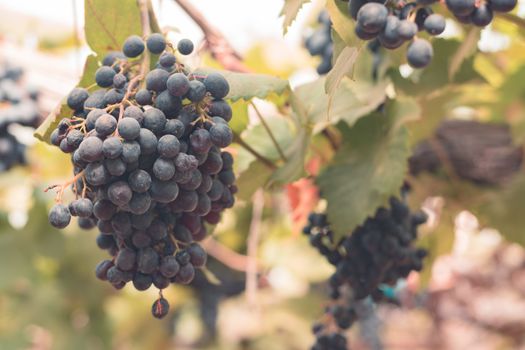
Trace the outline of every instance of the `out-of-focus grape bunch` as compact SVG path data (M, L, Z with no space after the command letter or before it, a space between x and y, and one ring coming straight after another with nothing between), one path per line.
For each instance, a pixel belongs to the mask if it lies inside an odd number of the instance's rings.
M317 20L318 24L317 28L305 39L305 46L311 56L318 56L322 59L317 68L318 74L323 75L328 73L332 68L333 44L331 36L331 27L332 23L327 11L322 11L319 15Z
M404 200L393 198L390 201L390 208L379 208L376 213L350 234L336 241L325 214L310 214L308 225L304 228L304 233L309 236L310 242L337 269L329 280L332 303L326 309L322 321L314 325L313 329L317 340L312 350L347 350L347 342L344 331L350 328L357 319L355 308L357 302L369 297L379 301L383 295L381 285L394 285L400 278L406 278L411 271L420 271L423 266L422 262L427 252L412 246L417 237L417 227L425 222L427 218L424 212L411 213Z
M17 165L23 165L26 163L25 154L25 145L20 142L13 133L12 128L15 124L35 128L40 120L38 105L38 93L36 89L28 87L24 84L23 77L24 73L22 69L5 62L0 68L0 172L6 171Z

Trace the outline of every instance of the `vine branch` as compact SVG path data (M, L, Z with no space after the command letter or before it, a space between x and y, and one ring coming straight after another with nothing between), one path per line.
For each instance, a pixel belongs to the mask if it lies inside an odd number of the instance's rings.
M230 268L238 271L245 272L248 270L248 257L244 255L238 253L227 247L215 240L211 236L202 242L202 247L207 250L209 254L222 263ZM258 273L259 267L256 263L256 269Z
M205 43L213 57L223 65L225 69L237 72L249 72L248 68L243 63L241 57L233 48L220 31L210 23L207 20L197 8L188 0L174 0L192 19L201 29L205 37Z
M252 215L247 244L247 251L248 257L246 273L246 294L249 305L255 305L257 298L257 289L258 285L257 274L257 254L260 237L261 225L264 206L264 192L260 189L254 193L252 204L253 203Z

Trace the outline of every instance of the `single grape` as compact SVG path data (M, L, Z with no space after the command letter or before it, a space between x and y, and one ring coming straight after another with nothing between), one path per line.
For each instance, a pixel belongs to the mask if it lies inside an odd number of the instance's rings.
M167 89L172 96L181 97L187 94L190 88L190 82L184 74L180 73L174 73L168 78L167 83Z
M117 158L118 159L107 159L104 161L104 165L110 175L115 176L119 176L123 175L126 171L127 168L126 165L121 159Z
M152 33L148 38L146 42L147 47L150 52L154 54L160 54L164 51L166 47L166 43L165 39L162 34L158 33Z
M377 3L367 3L360 8L357 15L357 24L364 32L372 34L377 34L383 29L386 24L388 14L388 10L383 4Z
M210 134L211 133L204 129L196 129L190 136L190 144L193 150L198 153L207 153L212 146L212 140Z
M109 260L102 260L96 267L95 273L97 278L101 280L106 281L107 279L107 273L110 268L114 266L113 262Z
M154 91L159 93L166 90L166 84L169 77L169 73L162 69L152 69L146 76L146 88L149 90Z
M423 68L429 64L433 56L433 52L432 45L427 41L423 39L416 39L408 46L407 53L407 60L410 65L415 68Z
M145 111L144 127L150 130L154 133L160 133L164 128L167 120L165 115L160 109L154 108L150 108Z
M151 186L152 180L150 174L144 170L138 169L129 175L128 180L130 186L133 191L139 193L143 193L149 190Z
M182 39L178 42L177 47L178 52L183 55L188 55L192 53L194 49L194 45L192 41L188 39Z
M152 102L152 96L151 92L146 89L141 89L136 93L135 98L137 102L138 103L143 106L146 105L150 105Z
M117 122L115 118L111 115L109 114L104 114L101 116L96 120L95 127L97 134L103 137L107 136L111 134L116 130L117 126Z
M193 80L189 82L190 87L186 95L186 96L190 101L195 102L199 102L203 100L206 94L206 89L205 85L201 82L197 80Z
M159 61L159 62L162 67L169 68L173 66L176 62L176 57L171 53L165 52L160 56Z
M105 88L109 87L113 85L113 80L116 73L115 72L111 67L103 66L99 68L98 68L95 74L95 80L97 84L101 87Z
M127 204L131 199L132 195L132 191L130 187L127 182L123 181L117 181L110 185L107 192L108 198L111 202L117 206L123 206Z
M152 279L151 275L147 274L140 273L136 273L132 281L135 288L139 291L144 291L148 289L152 284Z
M71 220L71 215L69 211L68 207L62 204L56 204L50 210L48 218L51 225L57 228L62 229L68 226Z
M181 266L181 267L178 273L174 278L177 283L184 284L188 284L192 282L195 276L195 269L193 265L188 263L188 264Z
M93 205L92 201L86 198L81 198L71 202L70 206L72 207L75 213L75 215L82 218L86 218L90 217L93 213Z
M397 32L400 37L404 40L411 40L416 34L418 30L417 26L414 22L407 20L401 20L398 25L397 28Z
M154 133L150 130L143 128L141 128L138 140L142 154L143 155L147 155L152 154L156 151L157 145L157 138Z
M475 11L470 15L470 18L473 24L480 27L484 27L488 25L492 22L493 18L493 13L491 8L489 4L481 3L479 7L477 7Z
M431 14L424 20L424 24L423 25L425 29L429 34L433 35L437 35L441 34L445 30L446 24L445 19L442 15L438 14Z
M209 73L203 82L205 86L207 91L216 99L220 99L224 98L228 94L230 89L229 84L225 78L221 74L215 73Z
M167 300L161 297L154 302L152 306L152 315L156 318L161 319L165 317L168 314L169 310L169 304Z
M179 264L174 256L167 256L163 258L163 259L160 266L160 273L167 278L172 278L178 273L180 269L180 265Z
M124 248L119 251L115 260L115 264L120 270L125 271L129 271L133 269L136 261L136 254L134 250L129 248Z
M113 78L113 86L118 89L120 89L124 88L127 82L127 78L126 77L124 74L118 73Z
M154 272L158 268L159 262L159 257L157 253L154 249L148 247L148 248L141 249L138 253L138 271L146 274L150 274Z
M171 179L174 176L175 172L175 166L173 160L166 159L162 158L158 158L154 163L153 168L153 172L156 178L162 181L166 181Z
M212 143L218 147L224 148L228 146L232 143L233 139L233 135L232 131L228 125L224 124L215 124L210 128L209 132ZM191 141L191 136L190 139Z
M141 148L138 142L134 141L125 141L123 144L122 156L122 160L126 163L129 164L133 163L138 162L141 152Z
M102 149L104 157L111 159L115 159L119 157L122 153L123 148L122 143L118 137L109 137L104 140L102 145Z
M78 149L80 158L87 162L93 162L102 159L103 155L103 141L97 137L88 137L83 139L83 140L80 144Z
M153 180L151 186L150 193L153 199L160 203L169 203L175 200L179 193L179 189L177 184L173 181L165 181Z
M118 134L124 139L130 141L134 140L138 138L141 130L140 124L136 119L132 118L123 118L118 124Z
M163 134L167 134L172 135L179 139L183 136L185 130L185 126L184 125L180 120L176 119L171 119L166 122L165 127L163 131Z
M133 35L128 37L125 41L123 45L123 49L122 50L125 56L132 58L136 57L142 54L144 50L145 46L143 40L137 35Z
M158 140L157 149L158 154L165 158L173 158L179 153L180 149L180 143L178 139L173 135L164 135Z
M74 88L69 94L67 98L67 104L71 109L76 110L82 110L84 106L85 101L88 99L89 95L88 91L86 89L82 88Z
M106 221L111 219L116 212L116 206L113 205L110 201L106 200L100 200L96 202L95 201L93 208L93 213L96 218L100 220L104 220Z

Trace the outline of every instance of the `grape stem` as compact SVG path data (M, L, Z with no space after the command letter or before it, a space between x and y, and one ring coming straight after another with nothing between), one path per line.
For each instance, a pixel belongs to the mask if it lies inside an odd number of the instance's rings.
M225 69L237 72L248 72L249 70L243 63L241 57L233 48L222 33L210 23L207 20L199 10L188 0L174 0L200 28L204 34L206 47L210 52L213 57L223 65Z
M283 151L277 141L273 133L269 127L261 113L255 103L251 100L250 103L261 123L270 137L272 141L282 160L286 163L287 159Z
M47 187L44 191L44 192L48 192L50 190L55 189L57 193L55 200L57 203L61 203L63 194L66 188L72 184L75 184L76 182L79 178L83 178L84 180L84 174L85 170L84 170L75 175L74 177L63 183L58 185L54 185Z

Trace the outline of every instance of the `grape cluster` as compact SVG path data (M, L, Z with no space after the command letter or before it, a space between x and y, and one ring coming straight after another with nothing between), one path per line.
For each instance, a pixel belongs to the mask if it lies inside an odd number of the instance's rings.
M207 233L206 224L217 224L224 209L233 207L236 190L232 156L229 152L220 150L232 144L233 135L228 123L232 116L232 110L224 99L229 91L229 84L222 75L215 73L201 76L190 73L174 54L175 50L160 34L153 34L144 42L139 36L131 36L124 43L122 52L110 52L103 60L94 77L99 88L92 92L82 88L75 88L67 98L67 104L73 110L72 117L61 120L51 136L51 142L70 155L74 166L74 178L64 184L57 186L57 203L49 213L49 223L58 228L65 228L70 222L72 216L77 216L80 227L86 229L97 227L100 232L97 238L97 246L108 251L112 258L101 262L96 268L96 276L121 290L129 281L141 292L153 285L161 291L172 283L189 284L195 276L195 269L203 267L207 259L206 251L196 242L205 238ZM159 56L156 67L143 76L144 61L131 59L143 55L146 49ZM165 317L170 307L160 291L160 297L152 306L152 314L158 318ZM193 51L193 42L181 39L177 47L178 53L186 55ZM77 198L67 205L62 204L62 192L70 185Z
M446 24L445 17L433 12L431 5L438 2L437 0L417 0L413 2L396 1L384 3L383 1L371 0L350 0L348 7L350 15L356 20L355 33L361 40L377 40L381 46L387 49L396 49L409 41L406 54L408 63L415 68L423 68L429 64L433 56L433 48L429 41L417 37L418 32L426 31L429 35L434 36L441 34L445 30ZM495 12L510 12L516 5L518 0L446 0L445 4L459 22L466 24L473 24L477 26L484 27L491 23Z
M21 82L23 75L23 71L21 68L12 66L5 64L0 71L0 173L8 170L17 165L21 165L25 164L25 147L9 130L10 126L14 124L31 127L35 127L40 119L38 104L38 94L36 90L24 86Z
M310 35L305 39L305 47L312 56L321 56L321 62L317 67L317 71L319 75L327 74L332 68L333 44L331 36L331 27L332 23L327 11L322 11L319 15L317 20L320 26Z
M426 221L427 217L423 212L411 213L405 202L393 197L390 201L390 209L380 208L350 235L336 241L324 214L310 214L308 225L304 229L304 233L309 236L310 242L336 269L329 281L333 305L327 307L325 318L328 322L316 324L313 330L318 340L311 350L338 349L346 349L346 340L341 332L350 328L357 318L355 310L355 303L368 297L378 298L383 294L379 288L382 284L393 285L401 278L406 278L412 270L418 271L422 270L422 260L427 254L424 249L417 249L412 246L417 236L417 227Z

